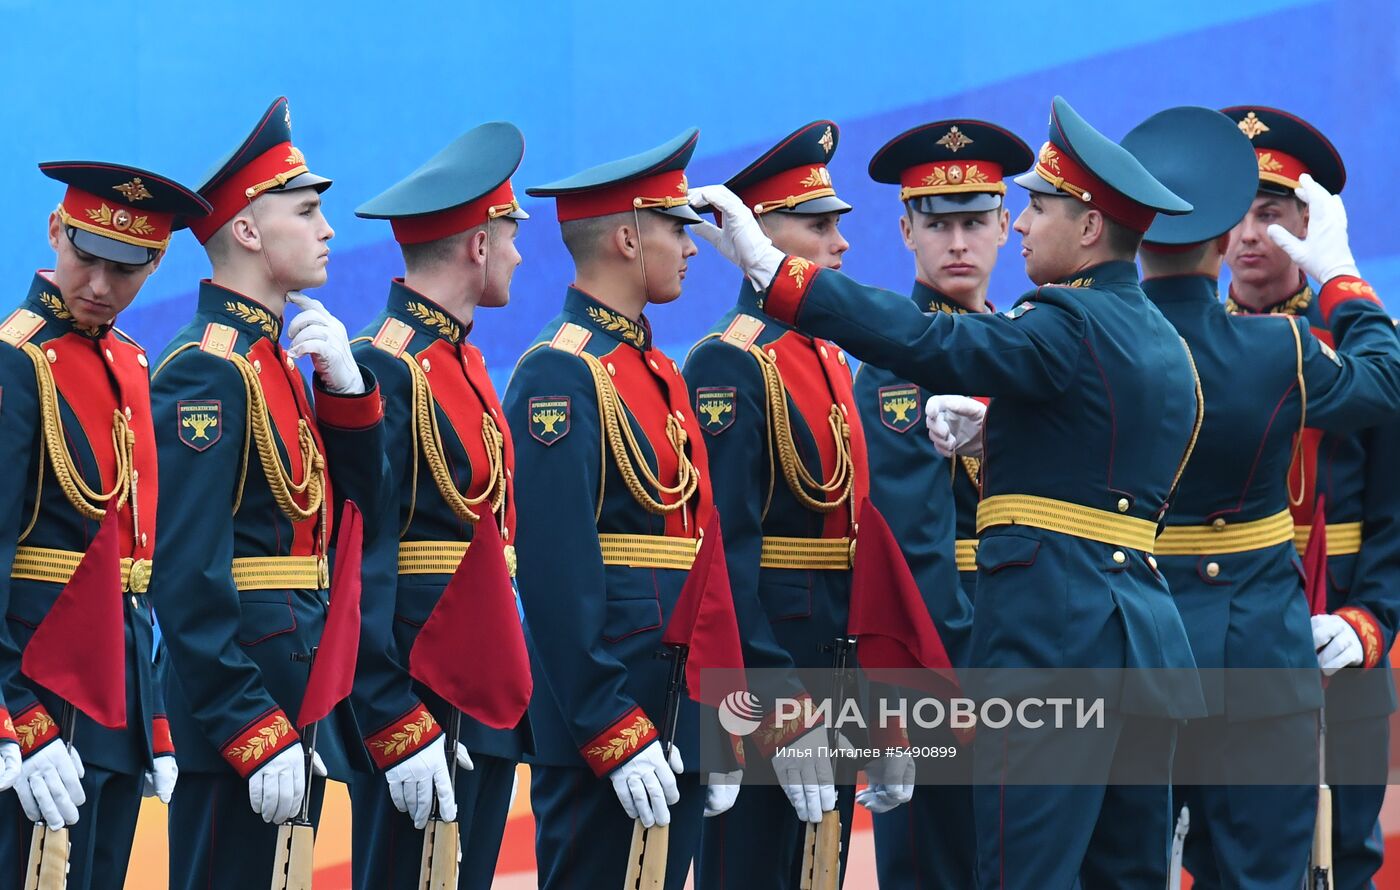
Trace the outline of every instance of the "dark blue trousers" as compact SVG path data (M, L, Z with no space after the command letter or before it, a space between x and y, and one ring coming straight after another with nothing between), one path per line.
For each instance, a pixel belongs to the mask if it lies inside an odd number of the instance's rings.
M350 786L352 809L352 879L355 890L417 890L420 870L423 832L414 828L411 818L395 808L382 774L357 773ZM462 854L457 885L460 890L490 890L509 810L511 789L516 765L514 761L476 753L472 772L458 769L456 779L459 836Z
M620 887L624 881L634 822L623 811L610 781L582 768L537 766L532 766L531 803L536 822L536 852L539 890L585 890ZM665 890L682 890L699 844L705 790L694 773L676 776L681 800L670 808L671 820Z
M973 813L972 745L961 746L947 727L925 728L914 726L909 730L911 745L917 748L936 746L957 751L951 758L918 758L916 786L912 800L888 813L873 815L874 838L878 883L881 890L965 890L976 886L976 838Z
M269 884L274 861L278 826L266 823L250 806L247 782L230 770L226 772L181 774L170 805L168 835L170 851L170 890L246 890ZM311 822L318 825L326 780L317 776L312 782Z
M142 776L116 772L86 764L82 782L87 800L79 810L79 822L70 828L69 890L123 890L142 797ZM16 793L9 791L0 796L0 887L21 889L34 824L24 814Z

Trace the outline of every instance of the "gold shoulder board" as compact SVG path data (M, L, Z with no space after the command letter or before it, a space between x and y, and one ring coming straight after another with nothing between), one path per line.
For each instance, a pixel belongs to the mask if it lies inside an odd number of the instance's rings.
M739 314L734 319L720 338L723 342L745 351L754 344L759 336L766 326L764 322L753 316L745 314Z
M580 355L592 335L590 331L576 324L566 322L559 329L549 344L550 348L566 352L576 356Z
M413 329L403 321L391 317L387 318L371 342L373 346L397 358L401 356L413 336Z
M237 330L230 326L218 323L209 323L199 345L202 351L227 359L232 356L238 335Z
M45 326L46 322L43 317L31 311L24 309L18 309L10 315L0 327L0 341L18 348L30 340L40 330Z

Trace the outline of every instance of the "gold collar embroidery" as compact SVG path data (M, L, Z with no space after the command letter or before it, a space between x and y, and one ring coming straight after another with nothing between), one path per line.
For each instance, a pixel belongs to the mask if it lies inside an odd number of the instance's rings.
M598 306L588 306L586 310L588 317L606 331L616 334L639 349L645 349L647 338L645 329L642 325L606 308Z
M270 312L261 307L251 306L239 301L226 301L224 305L225 310L245 323L258 326L269 338L276 339L280 336L280 322L272 316Z
M455 344L461 339L461 330L460 325L449 317L443 311L429 307L416 301L406 303L406 310L416 319L425 326L435 329L439 334Z

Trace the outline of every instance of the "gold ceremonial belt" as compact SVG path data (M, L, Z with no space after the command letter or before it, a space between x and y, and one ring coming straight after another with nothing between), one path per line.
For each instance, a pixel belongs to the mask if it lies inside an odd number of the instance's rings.
M1238 553L1267 548L1293 540L1294 530L1291 514L1286 510L1263 519L1231 524L1220 518L1208 525L1166 526L1156 541L1156 554L1160 556L1182 556Z
M762 568L822 570L849 570L853 564L854 542L849 538L802 538L771 536L764 536L762 540L760 562Z
M398 575L453 575L470 545L470 542L453 541L414 541L400 543L398 549ZM514 545L504 545L504 554L510 576L516 577L516 555Z
M600 548L604 564L642 568L656 568L689 570L692 566L700 543L699 539L670 536L599 533Z
M11 578L65 584L70 580L84 555L82 552L19 545L16 549L11 571ZM151 572L151 562L144 559L129 558L121 558L121 577L123 590L130 593L143 594L147 591Z
M232 572L235 586L239 591L286 589L327 589L329 585L329 572L326 558L315 556L278 556L274 557L253 557L235 558L232 562Z
M955 543L955 558L957 570L961 572L973 572L977 571L976 556L978 539L957 539Z
M1044 497L1025 495L997 495L981 500L977 512L977 530L979 534L989 527L1003 525L1019 525L1033 527L1107 544L1149 553L1153 552L1157 528L1154 522Z
M1328 556L1356 554L1360 551L1362 542L1362 522L1352 522L1350 523L1328 523L1326 527ZM1307 525L1299 525L1294 527L1292 536L1299 556L1304 554L1311 535L1312 527Z

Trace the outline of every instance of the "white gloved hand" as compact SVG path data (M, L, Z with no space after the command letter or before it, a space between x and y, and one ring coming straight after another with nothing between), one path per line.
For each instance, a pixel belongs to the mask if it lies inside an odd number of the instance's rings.
M653 741L630 760L610 773L609 777L619 801L629 818L639 819L645 828L668 825L670 821L669 805L679 802L679 792L675 777L683 768L678 750L673 745L668 763L659 741Z
M911 755L907 751L896 754L881 756L866 767L868 786L856 794L856 802L864 806L873 813L885 813L910 800L914 792L916 765Z
M252 809L268 823L279 824L288 820L299 808L306 789L305 754L303 747L297 744L279 753L264 767L249 777L249 798Z
M20 776L22 767L22 756L20 747L17 742L9 741L0 742L0 793L11 787Z
M178 779L178 766L175 756L167 754L155 757L153 761L153 768L144 772L143 797L157 797L164 804L169 804Z
M1347 213L1340 197L1332 194L1305 172L1299 178L1300 185L1294 192L1309 208L1308 234L1302 241L1278 224L1268 225L1267 233L1305 273L1323 284L1335 277L1342 275L1359 276L1359 271L1349 245Z
M448 822L455 821L457 808L445 754L445 739L440 735L433 742L410 757L385 771L391 799L396 808L410 816L416 829L424 829L430 817L434 796L436 796L439 818Z
M1357 633L1347 621L1337 615L1324 614L1311 617L1312 634L1319 665L1325 675L1330 676L1345 667L1362 665L1364 657L1364 650Z
M925 421L929 436L942 456L949 458L955 454L980 458L983 450L983 431L987 406L978 400L958 395L936 395L929 398L925 406Z
M469 753L463 744L458 743L456 753L457 763L460 768L470 771L474 770L474 763L471 758Z
M365 392L364 379L351 351L347 330L342 322L329 313L321 302L298 292L290 292L287 299L301 310L288 327L287 334L292 341L288 353L293 359L310 354L317 374L328 392L344 395L359 395Z
M828 734L825 726L818 726L788 745L779 749L772 759L773 768L778 782L802 822L819 823L824 813L833 810L836 804L836 793Z
M767 289L777 274L784 258L783 252L776 248L762 230L753 214L740 198L725 186L713 185L689 189L689 202L696 207L713 207L721 212L722 228L706 221L693 225L690 230L709 243L728 260L738 266L760 291Z
M78 807L85 803L87 797L80 781L85 771L75 749L70 751L61 739L55 739L23 760L20 777L14 786L26 816L33 822L44 822L53 831L75 824L79 819Z
M733 807L739 794L744 770L740 769L725 773L709 773L707 779L706 797L704 808L704 817L708 818L725 813Z

